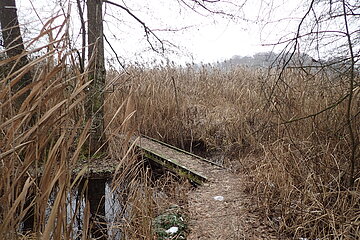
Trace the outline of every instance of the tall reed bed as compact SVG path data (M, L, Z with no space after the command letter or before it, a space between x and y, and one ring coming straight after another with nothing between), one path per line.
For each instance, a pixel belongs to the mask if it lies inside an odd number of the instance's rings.
M359 183L360 171L358 163L355 164L355 175L351 174L351 156L352 148L355 148L357 162L359 157L358 147L351 144L347 120L348 75L344 74L333 73L329 71L325 71L318 75L305 74L298 71L291 71L284 76L284 83L279 83L275 88L272 98L275 113L281 124L275 126L276 131L275 140L263 145L263 153L253 166L250 176L253 181L251 185L256 195L259 208L266 213L278 230L291 236L313 239L355 239L360 235L359 207ZM355 97L354 103L350 110L351 123L355 128L355 139L359 139L359 100L358 89L354 89ZM350 183L353 176L357 179L354 184ZM275 84L269 84L273 89Z
M15 71L17 62L22 56L10 59L0 60L1 75L0 82L0 144L1 148L0 157L0 239L12 239L33 237L37 239L75 239L80 236L72 229L76 216L68 213L70 192L76 189L85 170L84 169L74 177L72 170L76 167L78 158L87 135L89 124L84 121L82 107L85 96L84 90L89 84L86 80L86 73L80 73L74 51L70 49L66 31L66 20L58 26L54 24L55 17L46 23L39 35L27 42L27 54L39 57L32 57L28 64ZM12 86L28 73L32 75L32 83L17 92L12 92ZM88 232L84 231L81 236L84 240L89 236ZM85 213L84 226L85 230L87 221Z
M74 192L78 192L78 197L83 198L87 191L86 180L89 175L87 165L91 165L92 157L87 155L88 146L84 147L91 132L91 123L85 119L85 107L87 99L87 90L90 83L87 76L92 69L85 68L83 72L79 65L78 52L71 47L68 37L68 18L58 25L54 25L62 16L47 21L38 36L26 43L27 52L13 58L0 60L0 147L0 239L91 239L95 237L106 237L92 231L96 223L93 219L89 199L82 199L74 207L72 199ZM112 165L118 163L112 191L116 191L123 208L118 214L122 222L114 223L113 227L121 230L123 239L150 239L154 237L152 220L162 207L160 203L165 200L169 201L170 197L162 195L161 200L155 200L159 188L158 184L151 180L149 168L144 168L144 161L140 161L128 141L138 127L134 118L137 111L131 84L120 77L113 78L110 71L107 89L103 89L105 97L105 134L109 148L108 156ZM31 84L15 92L13 86L23 79L23 75L30 75L32 79ZM31 56L28 64L19 68L13 66L26 54ZM75 230L80 210L81 222L80 231Z
M119 88L113 95L114 99L124 99L130 92L132 105L136 110L133 120L136 130L141 133L190 149L192 143L197 141L206 143L208 149L217 149L228 150L248 146L254 141L254 137L246 133L253 131L257 121L256 116L260 113L262 100L257 97L261 94L261 83L258 79L265 76L266 72L258 71L248 71L239 68L227 73L221 71L214 68L210 69L206 67L199 69L191 67L182 68L168 67L160 67L152 69L134 68L127 69L128 74L124 74L117 81L115 85Z
M352 239L359 235L359 164L356 165L356 180L354 186L349 186L350 153L351 148L346 116L347 86L348 80L346 75L324 70L313 69L309 71L298 69L286 69L280 79L278 70L254 69L235 67L224 71L211 66L189 66L183 67L161 66L150 69L139 67L132 67L122 74L114 72L109 74L117 90L112 94L113 101L121 102L130 95L128 105L137 110L133 112L132 126L139 132L175 144L188 150L193 150L200 146L203 150L224 156L227 164L237 166L237 170L248 175L248 189L253 194L256 207L280 233L294 237L329 239L339 238ZM352 122L353 126L360 126L358 112L360 102L358 90L354 90L354 103L351 109ZM356 139L359 139L358 127L355 127Z
M136 87L138 83L134 79L133 73L119 74L114 71L108 71L107 78L107 91L105 103L105 122L108 127L107 135L109 140L109 152L112 158L120 158L113 180L113 190L119 192L123 206L122 211L117 214L123 219L118 225L122 232L124 239L156 239L156 235L153 222L156 216L162 213L170 206L174 204L182 206L186 204L186 194L189 188L187 181L180 179L169 173L154 174L154 170L147 160L142 158L131 143L130 138L139 133L139 106L136 102L137 92ZM156 122L152 126L157 127Z

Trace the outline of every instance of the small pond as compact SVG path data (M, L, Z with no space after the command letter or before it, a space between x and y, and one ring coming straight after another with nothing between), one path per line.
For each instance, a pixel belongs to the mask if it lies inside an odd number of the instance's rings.
M88 179L88 189L83 188L85 180L82 182L78 188L67 195L67 224L71 224L73 232L73 239L81 239L83 231L84 221L83 223L84 218L86 201L89 201L90 224L91 226L89 230L92 238L103 239L121 239L122 236L120 227L125 216L121 216L123 207L121 203L123 198L122 193L112 191L111 180L105 178L100 179ZM34 222L32 215L34 213L30 213L22 223L20 227L22 232L32 230ZM49 216L56 196L56 192L53 192L48 202L48 206L46 210L46 217Z

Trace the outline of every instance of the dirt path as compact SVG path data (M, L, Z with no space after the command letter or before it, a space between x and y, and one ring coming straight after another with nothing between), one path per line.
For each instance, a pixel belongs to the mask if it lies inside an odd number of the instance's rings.
M222 169L214 173L212 180L189 194L190 228L191 232L187 239L192 240L198 239L205 240L216 240L259 239L279 239L271 229L265 226L259 218L248 210L251 203L244 191L244 180L238 174L234 174L227 170ZM214 200L215 196L222 196L224 200Z

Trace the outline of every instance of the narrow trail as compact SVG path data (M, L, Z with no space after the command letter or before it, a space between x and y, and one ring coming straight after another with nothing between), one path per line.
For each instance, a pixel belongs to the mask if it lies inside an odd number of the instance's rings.
M244 180L239 174L235 174L225 169L219 169L215 172L213 172L212 177L209 182L199 187L194 191L189 193L189 199L190 233L187 239L192 240L198 239L205 240L223 240L252 239L279 239L274 232L268 227L264 225L259 217L249 211L251 204L249 197L244 191L245 187ZM217 200L213 198L219 196L223 197L223 200Z
M203 240L226 240L249 239L279 239L271 229L265 225L261 219L250 211L252 203L249 197L245 192L245 177L239 174L235 174L216 163L200 157L155 139L145 136L141 136L136 143L146 157L171 170L182 176L185 176L198 184L205 183L189 194L189 198L190 228L191 232L187 239L192 240L200 239Z

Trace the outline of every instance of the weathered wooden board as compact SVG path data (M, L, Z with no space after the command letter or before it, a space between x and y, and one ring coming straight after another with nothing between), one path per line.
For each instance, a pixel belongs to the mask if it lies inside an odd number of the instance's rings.
M150 138L145 136L142 136L136 139L134 137L133 141L136 141L136 145L142 152L145 157L161 165L177 174L188 178L195 183L200 184L207 181L211 178L213 171L219 170L223 167L218 164L186 151L175 147L155 139Z

